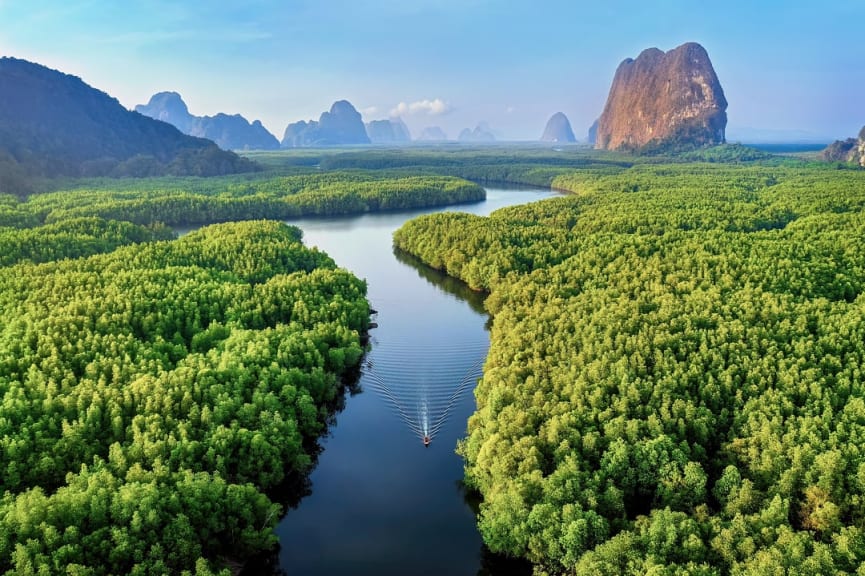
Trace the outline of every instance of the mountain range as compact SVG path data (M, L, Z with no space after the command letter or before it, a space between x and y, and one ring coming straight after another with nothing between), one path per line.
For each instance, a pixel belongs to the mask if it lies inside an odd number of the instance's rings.
M334 103L329 111L322 113L318 121L313 120L296 122L288 125L285 131L281 144L282 148L343 145L370 144L370 140L360 114L347 100L339 100Z
M466 128L461 131L458 137L459 142L493 142L496 138L489 126L486 122L481 122L473 129Z
M224 150L279 149L279 141L257 120L250 123L242 116L238 114L231 115L220 113L214 116L196 116L191 114L181 96L175 92L160 92L152 96L147 105L136 105L135 111L155 119L170 123L186 134L211 140Z
M167 174L182 175L216 175L257 169L255 164L232 153L221 150L211 141L186 135L170 125L126 109L117 100L87 84L79 78L25 60L5 57L0 59L0 173L4 174L0 182L22 181L33 177L127 175L144 176Z

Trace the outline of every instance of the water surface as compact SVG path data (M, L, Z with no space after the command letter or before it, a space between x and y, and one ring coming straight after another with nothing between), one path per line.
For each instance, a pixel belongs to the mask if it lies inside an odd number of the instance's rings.
M481 295L469 291L464 285L417 264L392 249L392 233L407 220L430 210L289 222L302 228L306 245L322 248L340 265L367 281L369 298L379 326L371 330L370 348L359 384L362 392L349 398L322 444L324 448L310 477L312 492L282 519L276 531L280 541L279 564L289 575L473 575L490 572L491 557L484 552L473 514L460 485L464 463L454 451L458 439L464 436L467 419L474 409L473 386L489 344ZM446 209L485 215L500 207L529 202L556 195L550 191L488 189L486 201ZM428 430L438 421L429 447L422 443L424 406L429 417Z

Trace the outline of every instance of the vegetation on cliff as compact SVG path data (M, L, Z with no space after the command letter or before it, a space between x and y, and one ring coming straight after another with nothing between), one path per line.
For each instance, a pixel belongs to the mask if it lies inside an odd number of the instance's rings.
M834 142L821 152L820 159L830 162L836 162L853 163L858 165L865 166L865 125L859 132L858 138L849 138L845 140L839 140Z
M726 113L727 102L723 90L705 49L697 43L687 43L665 53L655 48L644 50L635 60L629 58L623 61L616 71L606 104L598 121L595 146L600 149L636 151L656 153L676 152L703 146L720 144L725 141Z

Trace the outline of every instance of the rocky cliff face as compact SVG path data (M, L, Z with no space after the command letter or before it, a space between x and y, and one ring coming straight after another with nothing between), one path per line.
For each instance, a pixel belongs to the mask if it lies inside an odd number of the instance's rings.
M373 144L404 143L411 141L409 130L400 117L393 120L378 120L372 121L366 124L366 129L368 137Z
M850 162L865 167L865 127L863 127L857 138L849 138L845 140L836 141L823 150L821 154L821 158L826 161L833 162Z
M650 149L682 149L719 144L725 142L726 112L727 103L720 83L704 48L697 43L687 43L665 53L655 47L645 50L635 60L627 59L620 64L616 72L605 108L598 122L596 148L633 150Z
M308 122L302 121L288 124L285 131L281 144L281 148L289 148L310 146L314 145L313 139L318 127L318 122L312 120Z
M175 92L161 92L152 96L148 104L135 106L135 111L152 118L172 124L182 132L189 135L211 140L224 150L263 149L275 149L279 147L279 141L257 120L250 124L244 117L238 114L230 115L221 113L214 116L196 116L191 114L181 96Z
M577 142L569 121L563 112L557 112L551 116L547 123L543 133L541 137L541 141L546 142L569 143Z
M857 151L858 149L858 162L861 166L865 167L865 126L863 126L858 136Z
M341 100L334 103L329 111L322 113L318 121L300 122L288 124L282 143L282 147L325 146L363 144L369 144L370 140L360 114L347 100Z

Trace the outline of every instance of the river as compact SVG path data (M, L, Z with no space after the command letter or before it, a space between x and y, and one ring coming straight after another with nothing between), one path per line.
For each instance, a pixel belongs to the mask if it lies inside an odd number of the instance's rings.
M369 298L378 326L370 331L370 346L359 383L360 392L351 396L322 441L323 450L310 477L311 492L283 517L276 530L280 542L279 565L288 575L464 575L520 573L525 570L484 551L472 511L460 483L463 473L463 461L455 452L456 442L464 436L467 419L474 409L473 387L489 343L482 297L453 280L415 263L392 249L392 233L410 218L443 209L291 221L303 230L305 244L323 249L340 265L367 281ZM535 201L556 195L549 190L488 189L486 201L446 209L485 215L500 207ZM424 446L423 435L431 435L429 446Z

